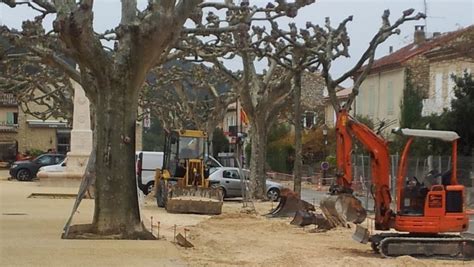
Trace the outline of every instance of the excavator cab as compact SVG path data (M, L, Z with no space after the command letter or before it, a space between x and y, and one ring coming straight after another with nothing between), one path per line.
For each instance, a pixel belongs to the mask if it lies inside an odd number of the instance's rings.
M460 232L466 231L469 224L469 220L464 208L465 198L465 190L464 186L458 183L457 174L457 141L459 137L456 132L448 131L444 131L405 129L399 129L394 132L407 137L408 139L402 154L397 175L397 209L394 228L399 231L419 233ZM415 173L417 168L410 168L410 153L414 140L420 138L427 138L434 139L446 142L451 145L451 157L450 168L443 173L432 170L422 178L418 178Z
M157 205L160 207L165 207L168 212L175 213L221 214L223 201L222 192L208 180L209 173L204 163L208 145L206 132L195 130L174 130L167 133L165 137L163 168L156 170L155 179L155 195L157 199Z

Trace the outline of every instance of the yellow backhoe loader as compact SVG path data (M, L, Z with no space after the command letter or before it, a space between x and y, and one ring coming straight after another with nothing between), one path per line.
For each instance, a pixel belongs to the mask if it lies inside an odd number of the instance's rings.
M210 181L207 179L209 174L204 162L208 146L207 134L203 131L191 130L174 130L166 133L164 153L163 168L156 170L155 179L155 193L158 207L164 207L169 213L185 213L208 214L213 215L222 213L223 198L221 190L217 187L213 187Z

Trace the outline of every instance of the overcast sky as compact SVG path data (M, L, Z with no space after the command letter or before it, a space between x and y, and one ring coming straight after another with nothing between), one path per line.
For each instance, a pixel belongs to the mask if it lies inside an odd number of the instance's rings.
M413 41L414 25L426 25L428 34L435 32L446 32L451 31L474 24L474 0L319 0L314 4L301 10L294 20L297 24L303 27L307 20L315 24L324 25L325 17L330 17L334 26L351 14L355 18L348 24L348 29L351 39L350 53L352 57L346 60L342 60L334 64L333 75L338 76L353 65L367 47L368 43L381 24L381 15L385 9L390 9L392 21L398 18L403 10L410 8L415 8L416 12L424 12L426 7L428 17L426 21L418 21L406 23L401 27L401 35L393 36L378 48L377 57L381 57L387 54L390 46L394 46L394 51ZM96 31L100 32L106 29L110 29L116 26L120 20L120 0L96 0L94 4L94 22ZM25 6L12 9L0 3L0 24L20 29L22 20L34 17L36 13ZM250 4L265 5L269 0L263 1L250 0ZM147 0L138 0L140 7L145 7ZM51 26L52 16L46 23Z

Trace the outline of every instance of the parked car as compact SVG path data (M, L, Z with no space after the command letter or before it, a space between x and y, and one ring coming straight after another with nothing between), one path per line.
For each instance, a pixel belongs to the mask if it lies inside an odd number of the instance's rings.
M234 197L241 197L242 195L241 182L239 173L239 169L234 167L221 167L217 168L213 168L212 172L209 177L209 181L219 181L219 185L222 190L225 198ZM266 182L266 192L267 196L270 200L275 201L279 198L281 190L284 187L279 183L268 180ZM250 176L250 171L246 169L242 169L246 180L248 180Z
M34 159L35 160L15 161L10 168L10 175L20 181L29 181L34 178L41 167L46 166L57 164L65 159L65 155L59 154L43 154Z
M38 172L42 171L49 172L65 172L66 170L66 168L67 158L66 158L58 164L46 166L41 167Z

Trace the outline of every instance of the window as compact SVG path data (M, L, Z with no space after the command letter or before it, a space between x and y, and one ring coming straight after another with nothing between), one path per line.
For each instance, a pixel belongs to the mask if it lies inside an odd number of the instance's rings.
M394 99L393 85L392 81L389 81L387 85L387 115L393 115L394 113Z
M46 155L46 156L39 157L36 161L37 161L37 163L44 165L51 164L55 163L53 161L53 157L49 156Z
M17 125L18 123L18 113L16 112L7 112L7 125Z
M240 179L238 172L235 170L226 170L224 171L223 172L223 178L238 179Z

